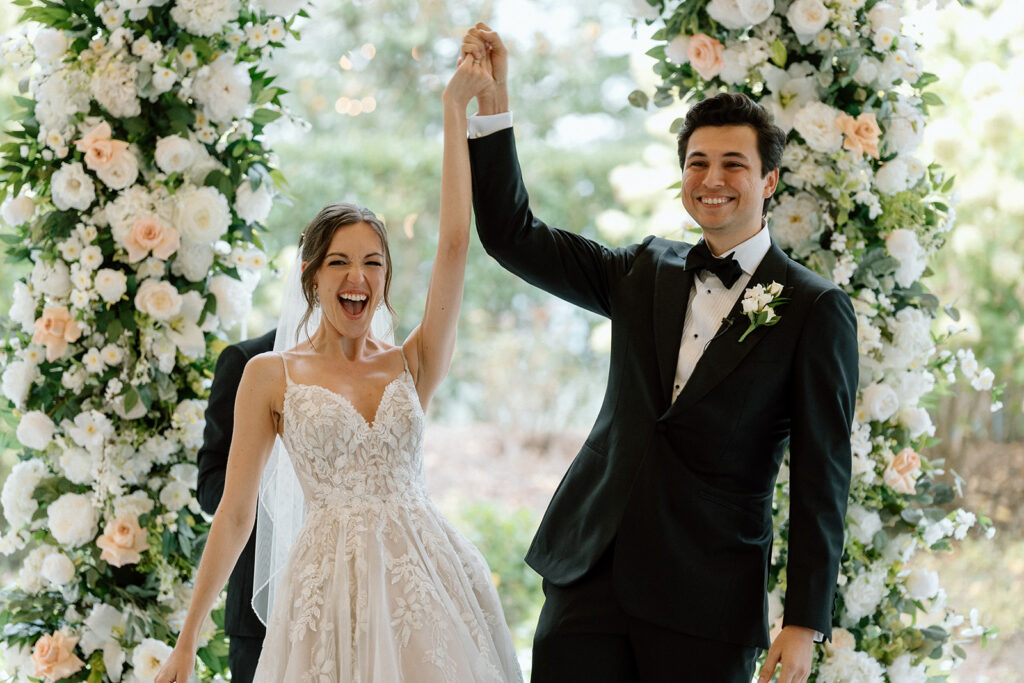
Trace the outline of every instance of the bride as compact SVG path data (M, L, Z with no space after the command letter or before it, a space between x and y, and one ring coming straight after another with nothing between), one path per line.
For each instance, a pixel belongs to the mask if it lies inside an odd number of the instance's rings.
M399 348L379 340L370 329L377 306L388 307L391 264L384 226L371 212L349 204L329 204L307 227L301 240L302 290L308 306L302 323L318 306L321 320L315 331L286 352L261 354L247 363L236 398L235 421L223 499L215 515L196 578L191 604L176 645L154 682L185 683L192 674L199 633L254 524L261 476L278 435L289 454L305 501L305 517L275 589L264 647L255 676L256 683L313 681L414 682L522 681L513 646L487 565L476 549L440 515L425 492L422 465L424 410L448 370L454 347L469 237L471 195L465 107L491 80L489 65L469 58L462 60L444 93L444 150L439 241L422 321Z

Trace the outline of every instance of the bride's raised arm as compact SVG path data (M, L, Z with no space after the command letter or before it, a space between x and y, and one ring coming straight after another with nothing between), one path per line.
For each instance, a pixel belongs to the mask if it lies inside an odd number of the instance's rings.
M272 448L277 430L276 416L280 414L279 398L283 393L284 375L282 362L277 354L262 354L249 361L244 370L237 393L234 415L234 428L227 465L224 493L215 515L202 555L187 616L174 649L155 679L155 683L186 683L192 674L201 629L252 531L256 516L256 506L261 476Z
M458 314L462 302L467 250L469 246L472 196L467 134L466 108L473 97L493 82L490 73L490 65L466 56L461 60L443 95L444 115L444 143L442 172L439 238L422 322L410 335L404 346L414 374L418 394L424 407L448 371L455 344Z

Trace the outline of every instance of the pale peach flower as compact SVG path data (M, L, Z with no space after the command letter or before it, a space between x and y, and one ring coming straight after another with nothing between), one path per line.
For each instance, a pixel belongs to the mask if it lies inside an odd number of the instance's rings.
M724 47L721 42L704 34L696 34L689 41L687 51L690 63L700 76L706 80L710 80L719 74L725 67L723 57Z
M67 307L46 307L41 317L35 321L35 330L32 341L46 346L46 359L51 362L61 357L65 353L68 343L76 341L80 338L82 331L77 321L73 319Z
M100 558L113 566L118 567L139 562L141 558L141 552L149 549L146 537L146 530L140 527L137 516L133 514L126 514L108 522L104 530L104 534L97 539L96 544L102 551Z
M112 135L110 124L105 121L95 127L80 139L75 141L76 149L81 152L88 152L89 148L98 142L110 140Z
M906 494L913 494L916 490L916 473L920 466L920 456L912 449L908 447L899 452L886 468L883 477L885 483L898 492Z
M44 635L35 643L32 655L32 661L35 667L34 676L44 678L50 681L55 681L70 676L83 668L84 663L72 652L79 639L69 637L61 631L57 631L52 634Z
M844 136L844 148L860 154L867 154L875 159L879 158L878 144L881 133L874 113L863 112L856 118L842 112L837 118L837 122Z
M128 258L130 263L138 262L147 256L151 252L158 259L165 260L177 251L180 245L179 235L176 230L167 225L156 216L149 215L138 218L134 223L131 229L124 238L124 244L128 251Z

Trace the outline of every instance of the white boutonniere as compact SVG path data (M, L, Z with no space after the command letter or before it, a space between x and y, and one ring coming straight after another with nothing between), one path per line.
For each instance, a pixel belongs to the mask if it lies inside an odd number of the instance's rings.
M788 298L781 297L783 286L774 281L767 286L759 284L745 290L741 304L743 313L750 321L747 329L741 336L738 341L743 342L748 335L760 326L773 326L781 320L781 316L776 313L775 308L789 302Z

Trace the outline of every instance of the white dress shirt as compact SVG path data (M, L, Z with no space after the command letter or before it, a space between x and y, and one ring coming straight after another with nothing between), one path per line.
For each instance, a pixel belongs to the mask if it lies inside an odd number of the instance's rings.
M740 265L742 273L728 289L717 276L706 270L700 270L695 273L685 317L673 388L672 398L673 403L685 386L705 349L721 328L723 322L748 284L753 273L769 249L771 242L767 226L763 224L761 230L729 252Z

